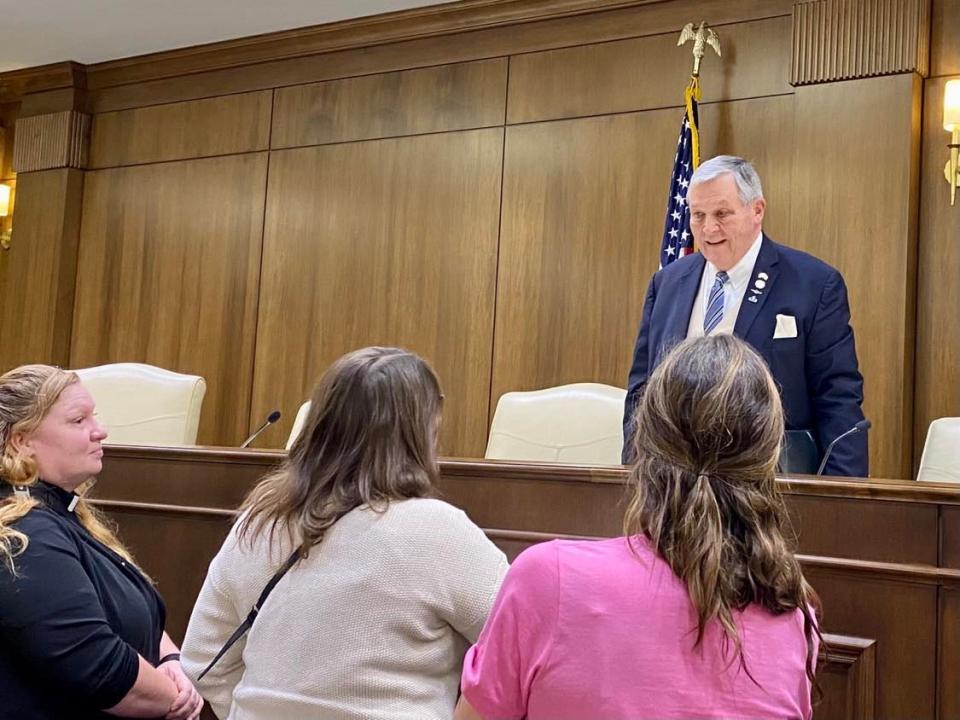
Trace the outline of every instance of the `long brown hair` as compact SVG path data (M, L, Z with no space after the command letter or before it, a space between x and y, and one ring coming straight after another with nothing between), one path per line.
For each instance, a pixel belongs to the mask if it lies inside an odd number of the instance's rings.
M633 441L636 460L629 475L635 492L623 522L628 535L644 534L685 585L698 618L695 646L701 644L707 624L716 618L743 665L744 659L733 613L755 602L777 615L798 610L803 614L808 651L806 670L814 688L815 640L820 635L815 615L819 610L819 598L805 579L793 552L795 548L785 504L776 486L775 474L785 427L778 390L762 358L740 339L723 334L684 341L671 351L650 378L636 413Z
M240 509L246 513L239 527L239 537L248 542L266 530L271 544L277 530L282 528L292 542L299 543L304 555L344 515L362 504L382 512L391 500L431 496L439 472L435 448L443 397L435 374L427 363L415 354L397 348L371 347L349 353L336 361L322 376L313 390L309 415L283 466L257 484Z
M29 488L39 480L35 460L14 448L13 437L16 433L30 433L37 428L67 387L79 381L77 374L46 365L35 364L18 367L0 376L0 477L0 481L15 488ZM29 537L13 526L40 502L26 494L16 493L0 502L0 560L11 572L15 572L14 558L25 550L29 542ZM81 497L74 509L74 514L93 537L132 563L133 558L102 515Z

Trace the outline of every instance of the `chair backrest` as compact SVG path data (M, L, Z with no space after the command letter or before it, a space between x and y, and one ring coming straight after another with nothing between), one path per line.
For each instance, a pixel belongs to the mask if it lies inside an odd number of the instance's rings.
M485 457L489 459L502 459L587 464L620 464L622 445L622 422L626 390L596 383L577 383L529 392L510 392L501 396L491 425Z
M939 418L930 424L921 460L917 480L923 481L960 483L960 417Z
M295 441L302 431L311 407L311 401L308 400L301 405L295 418L293 426L286 442L285 449L289 451Z
M162 445L195 445L206 384L202 377L177 373L150 365L135 363L116 363L75 370L95 401L99 421L109 432L106 444Z

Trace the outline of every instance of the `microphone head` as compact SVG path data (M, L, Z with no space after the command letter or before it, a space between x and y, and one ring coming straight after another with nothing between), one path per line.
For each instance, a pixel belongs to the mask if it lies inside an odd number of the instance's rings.
M279 410L275 410L268 416L267 421L268 423L272 424L278 421L281 417L281 413Z
M864 431L869 429L873 426L869 419L864 419L856 424L855 428L859 431Z

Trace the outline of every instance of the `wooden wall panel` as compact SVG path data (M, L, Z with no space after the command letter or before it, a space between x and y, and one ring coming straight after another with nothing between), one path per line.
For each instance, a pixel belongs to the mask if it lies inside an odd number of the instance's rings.
M793 159L793 196L789 244L821 258L841 271L847 284L861 370L865 380L864 414L873 421L870 446L870 473L876 477L910 477L911 469L917 201L920 81L915 75L901 75L798 88L795 97L795 139Z
M950 508L942 508L940 521L942 536L942 543L940 551L940 566L960 569L960 507L952 507Z
M516 123L683 105L683 89L689 80L692 63L689 43L681 48L677 47L678 31L663 34L519 55L511 57L508 122ZM766 20L728 25L716 28L721 38L723 58L717 58L711 49L701 68L704 102L788 93L793 91L787 81L789 69L790 17L778 17Z
M324 46L322 55L302 56L303 47L277 59L265 55L249 66L194 65L208 50L169 54L166 74L139 61L89 68L90 104L96 111L95 163L102 164L146 163L265 147L274 86L330 79L328 83L276 90L274 141L281 144L335 142L392 133L438 132L477 120L487 123L501 120L504 54L514 54L510 61L511 120L606 112L678 103L689 66L689 47L675 48L676 31L694 10L717 24L725 47L723 60L710 56L704 65L703 154L744 153L758 164L769 201L767 231L778 240L826 258L856 280L851 297L867 377L868 412L879 428L874 433L874 473L908 475L912 427L912 323L914 167L904 172L895 163L912 159L917 136L902 103L915 110L919 93L906 75L876 81L878 85L834 84L817 95L808 87L794 135L794 100L787 85L791 2L787 0L676 0L613 7L504 25L362 47ZM646 282L654 267L663 209L664 178L679 113L651 109L655 132L634 142L616 138L611 149L603 132L596 133L589 148L565 148L562 122L552 130L508 129L517 140L540 137L541 146L519 152L531 174L513 180L545 186L520 199L504 194L504 239L512 243L501 264L499 321L491 398L506 390L589 378L623 385ZM879 270L869 269L859 243L839 241L862 230L881 246ZM933 0L933 18L944 22L956 16L957 0ZM217 98L125 110L132 106L242 91ZM945 32L932 53L942 67L951 47ZM312 379L312 369L294 382L298 400ZM480 454L485 430L467 444ZM253 52L260 42L234 47L231 53ZM444 100L432 107L422 99L439 93ZM505 347L522 330L516 350ZM615 128L624 120L597 118ZM876 309L878 296L892 310ZM176 78L176 66L192 72ZM879 342L864 348L865 335ZM269 444L280 444L280 429ZM323 220L332 228L339 216Z
M818 662L817 679L824 695L821 701L814 709L814 717L818 720L829 718L848 720L874 720L874 713L876 690L876 640L828 634L823 638L827 647L826 657Z
M647 285L657 267L669 176L681 115L677 108L622 115L509 127L507 132L493 379L491 410L505 391L534 389L578 381L600 382L624 387ZM789 205L789 140L792 127L792 108L789 96L718 105L704 115L704 143L709 152L736 152L756 157L760 173L768 173L772 212L771 231L784 227Z
M89 113L86 102L86 93L81 72L74 80L75 85L24 95L20 104L18 115L21 119L31 118L36 116L60 113L66 111L74 111L85 114ZM87 140L89 140L89 124L87 128Z
M0 180L9 181L15 177L13 166L13 158L15 131L15 126L18 104L8 103L0 105Z
M263 437L262 446L282 447L296 411L323 370L342 353L368 345L402 345L424 356L436 369L447 396L441 446L445 454L482 455L485 446L491 351L503 130L493 129L279 151L272 153L267 208L262 285L251 425L277 407L285 417Z
M716 23L725 22L730 15L739 18L789 13L791 0L740 0L736 4L715 0L673 0L667 8L646 6L660 4L660 0L539 0L532 2L482 1L413 8L386 16L366 16L324 25L294 29L100 63L92 68L91 86L104 87L201 72L216 68L235 67L285 58L320 54L345 49L367 49L387 44L396 44L413 39L441 37L479 28L491 28L502 33L510 30L553 20L573 18L575 22L589 26L590 22L612 14L617 22L622 9L641 12L645 18L683 17L692 10L703 12ZM57 83L64 73L63 67L15 71L9 74L21 83ZM677 20L679 28L685 20Z
M822 628L825 632L840 633L876 639L877 676L881 678L897 678L896 682L878 682L875 718L930 718L935 716L935 703L938 591L936 585L914 584L875 579L865 575L860 579L841 570L829 570L805 566L805 576L821 597L823 608Z
M94 116L90 144L90 167L97 168L148 163L264 150L268 147L271 117L272 91L261 91L186 102L152 106L123 111L104 113Z
M120 361L144 362L205 377L208 387L201 416L198 443L239 445L247 431L254 346L267 159L266 153L87 172L77 279L71 366L82 367Z
M940 703L938 719L947 720L960 717L960 689L958 689L958 678L960 678L960 588L940 588L939 603L939 621L940 651L938 661L938 679Z
M281 88L276 91L271 147L279 148L486 127L503 124L507 76L507 59L498 59L344 79L315 84Z
M744 21L790 15L793 0L673 0L669 2L649 2L590 13L570 12L570 4L564 1L566 8L550 18L495 27L462 25L463 32L379 44L323 47L311 54L300 49L279 60L265 52L252 65L208 64L203 72L192 57L174 58L159 71L146 65L127 67L121 61L88 68L89 95L92 112L104 112L132 107L341 78L489 58L616 39L677 32L693 18L707 18L717 26Z
M84 178L82 172L71 168L19 174L17 184L18 200L11 249L0 252L0 373L22 364L39 362L61 365L68 365L81 207Z
M669 175L681 115L676 109L519 126L507 129L491 412L503 392L530 390L582 380L624 386L649 275L656 271Z
M794 128L794 98L790 95L701 105L700 110L701 159L723 154L742 155L752 162L760 177L767 204L763 228L772 238L787 245L794 244L790 236L790 210L794 200L792 181L792 151Z
M960 207L949 204L949 186L942 171L949 157L946 145L951 138L942 128L943 89L947 79L932 79L925 82L924 99L923 148L918 249L916 357L916 383L913 466L918 469L929 424L937 418L960 416L960 364L957 353L960 346L960 324L949 309L960 307Z
M960 28L960 0L932 0L931 19L931 46L930 77L936 77L960 74L960 39L957 35L957 28Z
M804 554L833 555L840 557L854 557L879 562L924 563L936 565L938 561L937 528L939 521L937 505L923 503L901 504L857 498L844 500L798 495L789 499L792 520ZM846 521L853 512L859 516L855 527Z

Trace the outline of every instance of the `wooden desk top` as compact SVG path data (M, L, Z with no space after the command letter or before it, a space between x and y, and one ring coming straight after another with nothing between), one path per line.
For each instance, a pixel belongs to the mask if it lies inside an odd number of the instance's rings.
M893 479L822 477L807 475L779 477L780 491L793 495L825 496L960 505L960 484L932 483ZM508 480L526 480L623 485L627 478L627 468L620 466L594 466L457 458L442 458L440 462L442 477L487 479L494 476ZM264 472L280 463L286 455L285 451L206 446L164 447L107 445L104 454L109 459L149 459L262 467Z

